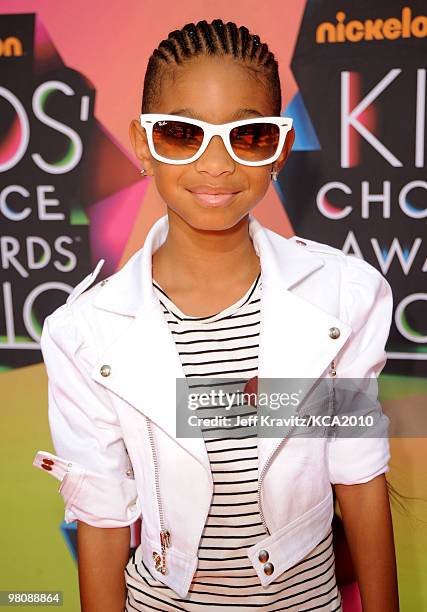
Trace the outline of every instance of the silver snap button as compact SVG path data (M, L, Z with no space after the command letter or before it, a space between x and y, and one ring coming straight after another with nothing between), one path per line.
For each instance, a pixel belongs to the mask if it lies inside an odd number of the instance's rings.
M274 566L271 562L264 564L264 573L269 576L273 574L274 570Z
M258 558L261 563L263 563L267 562L269 558L269 554L267 550L262 549L262 550L259 551Z
M331 327L329 330L329 335L332 339L336 339L340 336L340 332L339 328L335 327Z
M100 372L103 377L108 377L111 373L111 366L107 364L101 365Z

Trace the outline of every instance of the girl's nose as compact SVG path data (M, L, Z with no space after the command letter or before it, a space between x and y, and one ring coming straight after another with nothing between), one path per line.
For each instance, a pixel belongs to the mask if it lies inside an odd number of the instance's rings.
M211 139L206 149L199 159L195 161L196 169L200 172L206 172L213 175L217 175L226 172L232 172L234 168L234 161L230 156L220 136L216 135L211 138Z

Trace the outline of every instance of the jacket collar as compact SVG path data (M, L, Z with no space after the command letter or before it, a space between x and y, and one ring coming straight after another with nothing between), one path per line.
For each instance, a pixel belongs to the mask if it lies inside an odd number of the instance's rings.
M129 325L102 353L92 372L93 379L123 399L128 405L130 410L135 409L150 419L203 465L212 485L209 460L204 440L200 437L186 438L176 436L176 404L185 400L188 389L184 384L177 387L177 379L186 379L179 355L159 302L152 287L151 263L152 253L165 241L168 230L168 215L158 220L149 231L143 247L137 251L120 271L113 274L92 302L96 308L131 317ZM261 314L258 366L258 377L262 388L262 379L275 378L307 379L306 393L324 372L346 341L352 330L348 324L292 291L293 286L325 265L322 257L264 227L254 217L249 218L249 231L260 260L262 273ZM284 431L282 438L262 437L257 438L260 473L276 445L286 436ZM111 373L107 378L99 374L102 364L110 365ZM341 334L333 340L328 332L331 327L338 327Z
M143 247L137 251L119 271L111 276L102 291L98 292L93 302L94 307L124 315L135 316L142 310L155 306L156 298L152 284L152 257L154 253L166 239L169 227L168 215L164 215L154 223L147 235ZM280 286L284 289L288 289L307 276L324 265L323 259L318 255L297 245L292 239L288 239L262 226L257 219L249 214L249 233L253 242L255 250L260 259L263 283L269 283Z

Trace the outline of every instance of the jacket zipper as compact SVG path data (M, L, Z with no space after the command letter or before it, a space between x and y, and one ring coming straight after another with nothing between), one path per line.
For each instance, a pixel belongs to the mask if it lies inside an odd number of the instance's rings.
M266 523L262 507L261 500L261 483L267 468L272 458L282 443L286 440L287 436L279 442L269 456L265 464L258 480L257 496L257 500L259 512L260 516L266 532L268 535L272 535Z
M279 448L282 444L289 436L289 431L288 434L278 443L269 456L267 460L264 465L263 469L258 480L257 495L257 500L259 512L263 525L267 534L272 535L266 523L265 517L263 512L261 500L261 488L262 480L269 465L272 459ZM336 377L336 364L335 359L331 361L329 373L331 377Z
M155 569L164 575L167 573L166 566L166 549L169 548L171 543L170 532L165 526L163 508L160 494L160 490L158 472L158 468L157 455L154 442L154 438L151 426L151 421L146 417L147 427L152 454L154 467L155 483L156 494L160 526L160 531L159 535L160 539L161 554L160 554L153 550L152 556L155 563Z
M264 465L263 469L258 480L257 495L258 507L260 516L266 532L268 535L272 535L266 523L262 507L261 498L261 488L262 480L269 465L272 459L279 448L286 440L289 437L290 430L287 435L282 439L279 442L270 454L267 460Z
M330 393L329 400L329 411L331 415L331 412L334 417L335 415L335 386L332 380L332 392ZM333 380L336 376L337 372L336 371L336 361L332 360L330 368L329 373ZM333 424L332 428L336 427Z

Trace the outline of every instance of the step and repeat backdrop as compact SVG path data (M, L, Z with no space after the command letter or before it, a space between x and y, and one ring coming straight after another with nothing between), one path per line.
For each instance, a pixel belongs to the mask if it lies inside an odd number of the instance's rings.
M288 162L254 214L264 224L287 237L294 234L329 244L373 264L390 281L394 296L394 317L387 347L388 361L380 377L381 402L395 426L389 480L400 495L392 499L402 611L427 610L427 488L425 476L427 428L427 220L426 126L427 8L424 2L325 0L271 1L262 7L253 0L233 3L187 1L176 6L141 0L126 3L29 1L0 0L0 366L2 437L2 533L0 590L63 590L65 611L79 610L74 527L65 525L57 481L31 467L37 449L53 449L48 429L46 377L39 346L43 319L62 303L102 256L106 260L100 278L116 272L141 245L150 226L166 210L151 179L142 178L127 135L130 121L139 115L144 72L150 53L169 32L193 20L223 18L258 33L279 59L284 115L293 117L297 140Z

